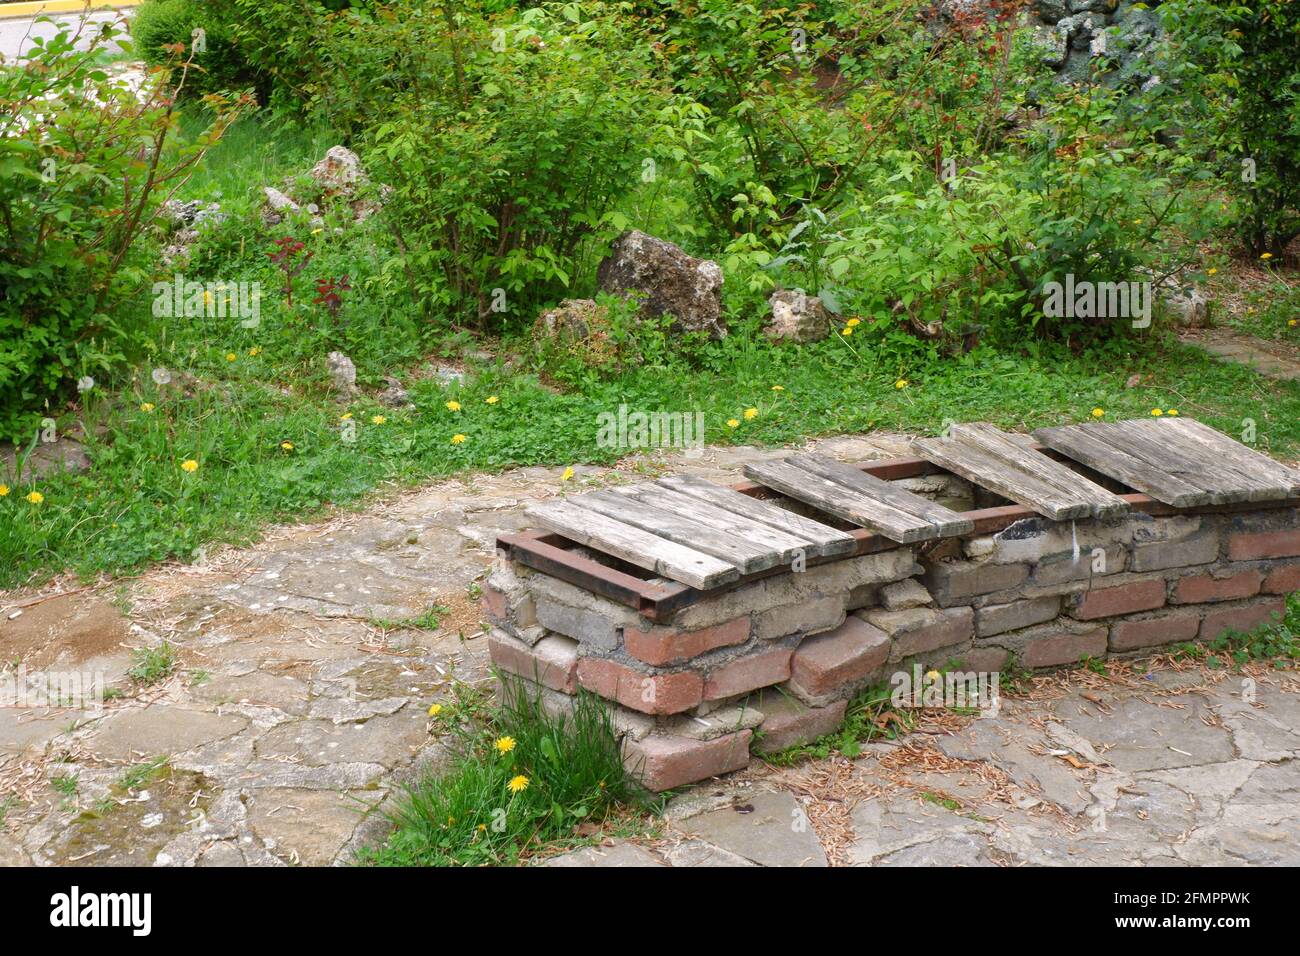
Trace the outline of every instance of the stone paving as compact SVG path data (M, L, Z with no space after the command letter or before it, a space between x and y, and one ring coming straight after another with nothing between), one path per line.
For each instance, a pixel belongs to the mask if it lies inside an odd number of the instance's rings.
M1265 377L1289 381L1300 381L1300 362L1295 358L1295 350L1281 343L1269 342L1227 330L1217 329L1185 334L1184 340L1205 350L1221 360L1247 366Z
M738 481L743 464L785 452L743 448L707 449L699 458L630 458L619 470L578 466L567 485L556 467L447 480L320 524L275 528L255 548L214 551L193 565L159 567L128 583L0 596L0 655L7 666L101 673L123 692L101 711L0 708L0 865L346 865L359 848L382 840L395 788L443 759L425 713L457 680L479 685L490 679L476 589L493 558L494 536L526 526L522 511L529 502L588 485L687 471L718 481ZM675 797L654 841L591 847L547 861L548 865L733 865L1300 862L1293 804L1300 784L1300 689L1293 674L1261 677L1252 703L1235 675L1207 685L1200 668L1118 683L1080 672L1025 701L1007 701L999 717L976 720L956 734L916 733L897 744L873 744L856 762L834 757L780 770L764 765ZM175 646L180 664L167 680L140 690L126 676L133 650L165 642ZM819 442L822 452L858 460L904 454L905 438L876 434ZM411 623L438 605L436 629Z

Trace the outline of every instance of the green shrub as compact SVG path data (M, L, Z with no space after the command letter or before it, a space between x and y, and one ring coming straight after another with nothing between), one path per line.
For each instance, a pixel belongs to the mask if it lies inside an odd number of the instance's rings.
M1195 118L1191 142L1200 144L1220 173L1223 186L1236 198L1235 229L1243 246L1254 255L1280 256L1290 241L1300 233L1300 67L1300 8L1289 0L1259 0L1251 5L1203 0L1175 0L1160 7L1167 27L1175 36L1174 57L1183 59L1190 68L1182 72L1183 87L1191 101L1189 114Z
M567 5L486 19L465 12L449 32L430 19L421 55L441 62L441 68L412 75L412 89L397 95L368 137L375 178L394 187L384 211L403 252L399 262L415 297L428 310L449 313L454 319L499 328L531 321L538 305L563 295L580 269L578 250L589 237L607 238L627 224L614 214L617 202L640 183L679 117L654 86L644 44L636 43L626 24L601 5Z
M233 41L229 25L222 20L218 8L194 0L147 0L133 14L130 30L137 50L146 63L152 66L167 65L177 57L174 45L181 45L185 58L194 55L181 94L192 98L223 90L233 91L258 86L259 77L244 59ZM203 30L201 50L197 48L195 30Z
M148 284L153 261L142 241L163 196L219 137L232 115L223 101L212 100L217 119L207 133L185 148L170 148L175 122L174 106L162 83L139 94L98 67L102 51L121 31L106 23L84 51L77 51L75 30L65 27L45 43L35 42L30 52L14 66L0 67L0 314L0 434L30 436L34 415L74 379L114 367L132 346L142 346L152 319L147 307L117 311ZM43 122L52 100L59 102L57 123Z

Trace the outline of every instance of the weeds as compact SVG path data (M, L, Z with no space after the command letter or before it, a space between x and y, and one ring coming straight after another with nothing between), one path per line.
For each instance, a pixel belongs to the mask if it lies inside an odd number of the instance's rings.
M437 729L444 734L453 754L450 766L407 789L391 819L396 829L386 845L362 856L360 862L378 865L474 865L514 863L546 846L578 844L618 821L620 807L635 805L639 798L622 760L607 708L591 695L578 695L571 716L555 716L518 681L504 680L505 698L499 709L489 706L481 695L471 694L432 712Z

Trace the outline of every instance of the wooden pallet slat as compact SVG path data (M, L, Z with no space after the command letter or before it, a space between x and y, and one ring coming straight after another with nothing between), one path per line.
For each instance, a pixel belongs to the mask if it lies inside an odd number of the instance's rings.
M591 547L662 576L701 589L714 588L738 579L741 573L737 566L713 556L668 540L569 501L554 501L528 507L524 512L527 516L545 527L574 541Z
M972 482L1053 520L1068 520L1091 516L1093 506L1087 501L1065 495L1060 489L1043 481L1031 473L1019 470L979 446L948 439L918 439L912 443L918 454Z
M574 503L667 540L713 556L734 565L747 575L776 566L781 553L771 548L704 525L693 520L624 495L603 490L584 494L571 499Z
M744 468L748 477L788 496L901 543L910 543L973 530L973 523L952 511L846 464L813 454L803 454L779 461L754 464Z
M936 537L935 527L929 522L867 498L858 492L799 467L788 460L779 460L746 465L743 470L746 476L789 497L809 505L843 520L883 535L902 544Z
M1018 471L1027 473L1059 491L1066 500L1087 502L1094 517L1106 518L1119 516L1129 511L1129 505L1123 499L1062 464L1027 446L1025 438L1015 438L987 423L953 424L948 434L957 441L980 448Z
M1277 500L1290 497L1300 489L1300 475L1259 453L1199 422L1181 416L1168 418L1154 418L1131 423L1157 441L1162 441L1181 454L1191 467L1216 470L1219 475L1236 482L1247 491L1249 501Z
M1120 482L1163 503L1176 507L1195 507L1211 504L1212 493L1180 476L1171 474L1141 457L1106 441L1087 424L1038 428L1033 434L1042 444L1096 471Z
M703 527L726 533L763 546L773 551L777 557L777 563L783 564L792 561L800 554L809 557L821 556L821 546L792 534L776 529L697 499L654 484L638 484L607 489L613 494L636 500L697 523Z
M689 475L678 475L659 479L657 485L701 500L773 528L798 536L820 547L822 556L846 555L856 550L858 544L851 535L767 502Z

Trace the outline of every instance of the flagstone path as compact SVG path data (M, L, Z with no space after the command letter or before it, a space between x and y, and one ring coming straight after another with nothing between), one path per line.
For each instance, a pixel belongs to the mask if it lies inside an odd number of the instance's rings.
M444 481L323 523L274 529L255 548L215 551L193 566L162 566L131 582L99 589L0 595L0 660L32 670L99 672L126 692L97 711L0 708L0 865L346 865L359 848L382 840L394 790L444 757L425 717L429 704L447 697L453 679L479 685L489 680L475 587L490 565L496 534L523 528L525 504L584 485L684 470L720 481L740 481L740 467L781 450L708 449L700 458L631 459L622 470L578 467L571 483L561 484L561 468L532 468ZM974 721L957 733L918 733L897 744L872 745L856 762L834 757L780 770L760 764L741 775L692 790L674 800L654 842L591 847L547 861L550 865L900 864L1300 862L1295 806L1300 776L1300 690L1294 673L1268 675L1247 686L1239 675L1209 674L1199 668L1110 681L1085 672L1045 683L1033 700L1006 702L1000 716ZM138 692L126 677L132 650L165 642L175 647L180 664L167 680ZM907 449L902 436L878 435L818 442L820 451L850 459L889 457ZM412 623L437 606L436 628Z

